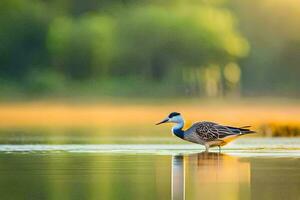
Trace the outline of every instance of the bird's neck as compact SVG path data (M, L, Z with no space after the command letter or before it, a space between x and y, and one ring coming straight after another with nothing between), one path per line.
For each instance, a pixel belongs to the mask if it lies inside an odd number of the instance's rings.
M174 135L178 137L183 139L184 137L184 131L182 129L184 125L184 121L182 119L182 121L173 126L172 131Z

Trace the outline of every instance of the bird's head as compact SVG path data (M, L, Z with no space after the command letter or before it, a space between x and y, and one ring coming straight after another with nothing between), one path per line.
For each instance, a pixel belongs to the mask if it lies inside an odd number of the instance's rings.
M177 123L175 124L183 123L183 119L180 113L176 112L173 112L169 114L165 119L160 122L155 125L157 125L165 123Z

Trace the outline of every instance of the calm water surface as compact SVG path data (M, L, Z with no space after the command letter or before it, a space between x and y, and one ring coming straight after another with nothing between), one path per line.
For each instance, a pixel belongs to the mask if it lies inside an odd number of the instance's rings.
M92 145L82 144L64 144L58 145L34 144L0 144L0 199L64 199L164 199L192 199L226 199L230 200L241 199L300 199L300 139L258 139L244 138L223 149L222 154L215 151L207 154L201 152L203 148L199 148L198 145L180 144L133 144L129 145L115 144L96 144Z

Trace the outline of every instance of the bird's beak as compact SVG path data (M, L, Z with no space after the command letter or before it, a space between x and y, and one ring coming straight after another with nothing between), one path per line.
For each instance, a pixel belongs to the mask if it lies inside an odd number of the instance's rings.
M169 118L167 118L162 121L156 124L157 125L168 122L169 120Z

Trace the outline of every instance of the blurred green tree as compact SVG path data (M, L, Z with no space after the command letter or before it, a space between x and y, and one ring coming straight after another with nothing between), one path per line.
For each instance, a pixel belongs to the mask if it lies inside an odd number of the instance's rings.
M56 69L73 79L83 79L92 78L96 76L101 76L106 75L109 66L115 52L114 47L114 24L113 20L106 16L86 15L75 21L69 18L57 18L50 24L48 40L48 44L52 57L53 64L58 68Z
M49 19L44 14L46 10L42 2L36 2L20 0L2 0L0 4L0 76L18 81L23 79L32 68L39 67L47 65L48 60L47 49L45 44L46 38L47 27Z
M243 75L242 79L243 95L270 95L299 96L299 92L300 78L299 80L300 69L299 65L300 61L300 9L298 0L288 0L284 1L278 0L250 0L242 1L234 0L230 2L231 8L240 20L241 30L248 39L252 49L248 57L241 60L240 65L243 66L242 71Z
M120 0L112 2L107 0L96 1L90 0L84 2L75 0L69 1L65 0L59 1L3 0L1 3L0 24L2 28L0 32L0 75L1 79L15 80L21 87L36 88L32 91L47 90L55 91L54 87L60 87L66 81L74 82L78 81L101 80L107 81L114 80L120 81L121 90L124 79L126 83L134 77L144 81L144 86L169 82L173 82L173 88L180 86L188 87L192 94L200 94L201 87L208 94L212 90L217 90L213 94L221 95L225 87L223 82L230 80L231 75L224 78L223 67L248 54L248 44L238 31L235 19L228 9L223 8L224 2L216 0L211 2L186 0L187 1L170 1L154 0L150 1ZM202 74L211 74L211 65L218 76L206 77ZM239 80L229 84L239 84ZM55 76L60 84L55 83ZM207 72L202 73L201 69Z

